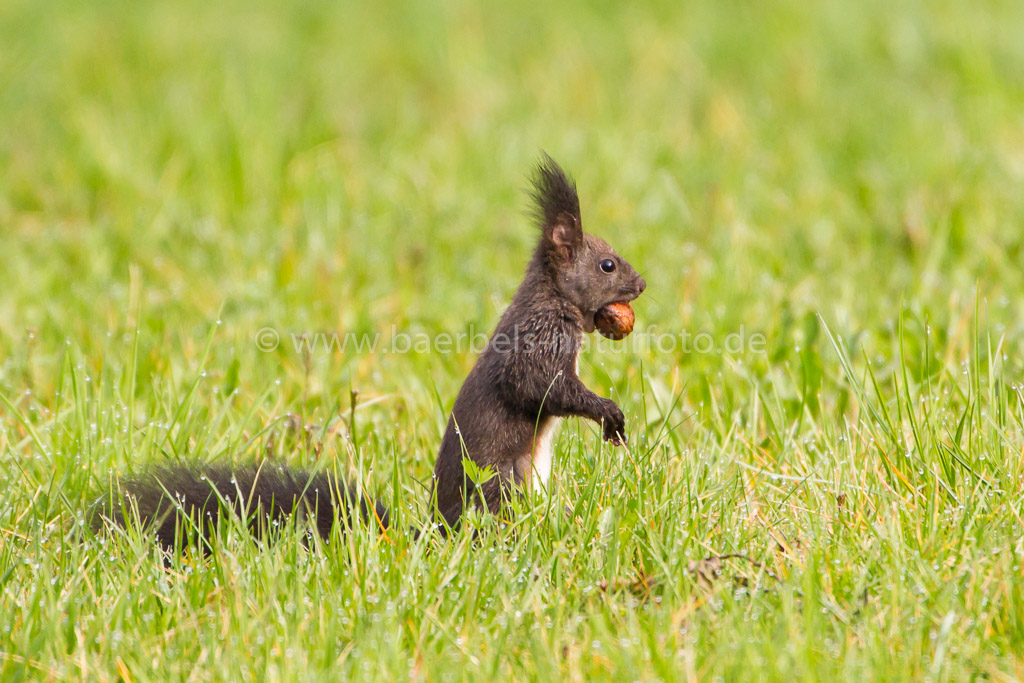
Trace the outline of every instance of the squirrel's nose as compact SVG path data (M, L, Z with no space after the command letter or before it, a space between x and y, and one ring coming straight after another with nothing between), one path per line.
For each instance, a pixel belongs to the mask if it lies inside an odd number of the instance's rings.
M639 294L644 292L646 288L646 284L645 280L641 277L639 279L638 286L638 290Z

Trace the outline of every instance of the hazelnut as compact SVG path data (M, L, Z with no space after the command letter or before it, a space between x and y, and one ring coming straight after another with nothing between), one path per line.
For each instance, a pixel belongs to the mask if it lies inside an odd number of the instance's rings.
M614 340L619 340L623 339L632 332L635 320L635 314L629 303L619 302L606 305L595 313L594 320L597 330L605 337Z

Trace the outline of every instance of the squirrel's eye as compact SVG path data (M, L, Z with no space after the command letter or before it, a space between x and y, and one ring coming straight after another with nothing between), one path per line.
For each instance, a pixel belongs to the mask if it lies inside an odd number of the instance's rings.
M601 261L600 266L601 270L606 273L611 273L615 271L616 267L615 262L611 259L605 259Z

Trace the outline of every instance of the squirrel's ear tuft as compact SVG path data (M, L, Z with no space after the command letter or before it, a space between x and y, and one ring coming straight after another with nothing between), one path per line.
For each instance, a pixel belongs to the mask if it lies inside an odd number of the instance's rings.
M535 202L534 216L542 230L544 239L562 256L569 257L583 238L578 197L575 184L549 155L544 154L533 175L533 198Z
M575 218L577 225L581 224L579 202L575 184L549 155L544 154L534 172L532 180L533 189L532 196L535 202L534 215L540 226L545 230L556 222L560 214L568 214Z

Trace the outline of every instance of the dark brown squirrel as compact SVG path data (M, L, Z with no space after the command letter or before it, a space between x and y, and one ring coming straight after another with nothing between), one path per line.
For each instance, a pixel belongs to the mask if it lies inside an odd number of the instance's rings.
M536 481L545 485L550 474L554 428L561 417L582 416L602 425L604 439L618 446L626 441L624 415L616 403L589 390L577 376L578 357L584 333L594 332L594 314L606 304L632 301L646 289L644 279L602 239L583 233L576 185L549 156L544 155L533 176L535 216L542 233L518 290L456 398L434 469L432 499L437 527L443 533L456 528L467 505L482 505L495 514L515 491ZM226 467L176 466L157 469L120 484L121 500L110 496L101 507L111 512L102 515L121 525L128 513L157 528L157 541L172 548L183 525L180 515L185 514L207 534L224 506L246 515L251 530L258 534L265 525L296 517L314 516L317 531L326 538L336 518L346 525L354 515L388 529L390 519L387 509L327 474L312 474L266 464L233 470ZM464 470L464 457L494 474L477 489Z
M576 186L550 157L545 157L534 174L534 196L541 237L511 303L456 398L434 469L435 511L450 528L456 526L467 501L478 499L464 473L463 455L481 467L490 467L496 475L481 485L483 500L493 514L515 487L528 485L535 476L545 485L550 474L554 429L559 418L578 415L603 424L603 439L619 446L625 439L624 415L616 403L589 390L578 377L577 362L584 332L594 332L594 316L605 304L633 301L647 286L642 277L604 241L583 232Z

